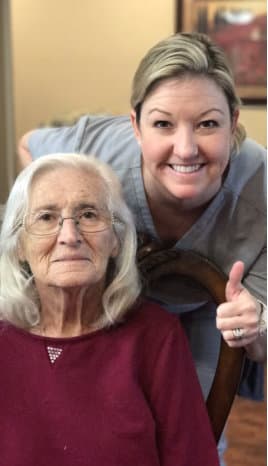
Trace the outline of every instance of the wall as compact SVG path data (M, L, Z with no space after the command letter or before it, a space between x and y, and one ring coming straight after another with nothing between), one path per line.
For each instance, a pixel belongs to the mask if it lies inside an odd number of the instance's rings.
M266 108L263 106L244 106L241 110L240 116L240 120L244 125L247 131L248 136L256 140L261 144L267 147L267 117Z
M94 112L109 112L120 113L129 111L129 99L131 78L140 59L147 49L157 41L173 32L174 28L174 0L100 0L96 2L92 0L11 0L14 71L15 118L17 137L29 129L57 115L75 110L88 110Z

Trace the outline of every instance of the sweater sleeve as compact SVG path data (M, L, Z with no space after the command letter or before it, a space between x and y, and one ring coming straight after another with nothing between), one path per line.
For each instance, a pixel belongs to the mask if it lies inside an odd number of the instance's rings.
M215 440L211 429L208 416L186 338L179 323L174 325L162 343L154 362L151 375L152 381L149 395L153 412L156 422L156 434L161 466L215 466L219 464Z

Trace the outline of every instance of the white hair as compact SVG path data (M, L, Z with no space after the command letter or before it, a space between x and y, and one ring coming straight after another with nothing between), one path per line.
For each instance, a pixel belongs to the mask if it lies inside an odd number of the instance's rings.
M20 262L18 250L24 215L27 211L33 180L46 172L65 167L84 171L99 177L103 183L103 190L104 202L108 210L117 220L113 226L119 245L119 253L111 262L108 267L106 288L103 295L103 313L93 325L97 328L102 328L118 322L135 302L140 293L140 284L136 262L136 249L137 245L135 225L132 215L123 198L121 187L120 183L113 171L107 164L101 162L93 156L87 156L79 154L55 154L44 156L28 165L18 176L14 184L5 207L0 237L0 318L11 322L21 327L28 328L38 324L40 319L40 306L39 299L32 275L27 264Z

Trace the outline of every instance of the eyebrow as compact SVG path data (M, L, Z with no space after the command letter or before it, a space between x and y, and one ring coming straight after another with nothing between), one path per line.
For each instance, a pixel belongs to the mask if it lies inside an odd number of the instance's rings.
M199 116L201 117L207 114L208 113L215 111L221 113L223 116L224 114L224 113L221 109L216 107L212 107L200 113ZM148 113L149 115L153 113L154 112L156 112L164 114L168 116L172 116L172 113L169 112L156 107L154 108L152 108Z
M55 204L44 204L46 205L42 205L38 206L32 210L33 213L44 210L58 210L58 206Z
M99 209L100 207L96 205L97 204L83 202L83 203L78 204L78 206L76 206L76 209Z
M171 113L164 110L162 110L158 108L154 108L152 109L147 113L150 114L156 111L157 112L162 113L168 116L171 116Z
M57 204L45 204L35 208L32 212L35 213L39 211L45 210L52 211L56 211L61 210ZM98 209L101 208L96 205L97 204L83 202L75 206L75 210L86 209Z
M203 116L214 111L221 113L223 116L224 114L224 110L223 112L220 108L214 107L211 108L200 113L200 116Z

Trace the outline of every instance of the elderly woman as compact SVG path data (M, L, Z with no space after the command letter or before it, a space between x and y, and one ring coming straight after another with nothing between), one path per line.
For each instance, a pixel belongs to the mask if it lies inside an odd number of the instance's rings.
M74 154L59 154L43 158L28 166L17 178L7 203L1 234L0 281L0 309L1 313L0 352L1 381L0 398L1 434L0 438L1 464L16 466L83 466L87 465L104 466L211 466L218 465L217 453L202 396L185 336L176 318L155 305L138 299L140 288L135 261L136 241L134 224L130 212L122 198L119 182L109 167L93 158Z

